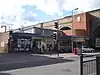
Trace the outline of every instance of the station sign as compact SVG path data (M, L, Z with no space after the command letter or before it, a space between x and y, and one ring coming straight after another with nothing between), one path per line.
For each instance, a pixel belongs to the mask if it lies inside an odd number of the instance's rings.
M96 38L96 42L95 46L98 47L100 47L100 38Z
M76 42L85 42L85 39L82 37L76 37L71 39L73 40L71 41Z

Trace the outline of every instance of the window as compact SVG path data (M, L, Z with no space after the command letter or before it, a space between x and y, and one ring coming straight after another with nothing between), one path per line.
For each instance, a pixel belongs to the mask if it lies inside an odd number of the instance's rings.
M81 18L79 15L77 18L78 23L79 21L80 23Z
M59 30L71 30L71 28L69 27L63 27Z

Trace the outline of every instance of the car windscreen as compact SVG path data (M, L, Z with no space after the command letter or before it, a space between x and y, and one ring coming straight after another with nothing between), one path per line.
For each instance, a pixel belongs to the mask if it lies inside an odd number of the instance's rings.
M88 48L90 47L84 46L81 47L84 48Z

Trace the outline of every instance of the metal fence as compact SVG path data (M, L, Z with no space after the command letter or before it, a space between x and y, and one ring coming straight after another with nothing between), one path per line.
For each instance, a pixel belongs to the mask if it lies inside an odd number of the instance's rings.
M93 60L85 61L83 63L83 75L96 75L96 59Z
M80 56L80 68L81 74L79 75L97 75L97 67L96 56L90 56L92 55L85 56L81 55L83 56ZM92 59L87 59L90 58ZM85 57L85 61L84 59ZM93 58L94 58L94 59L93 60Z

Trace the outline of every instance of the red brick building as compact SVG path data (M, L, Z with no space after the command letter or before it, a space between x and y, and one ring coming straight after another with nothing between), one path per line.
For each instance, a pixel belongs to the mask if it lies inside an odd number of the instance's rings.
M65 17L61 19L59 19L57 20L59 23L59 28L62 29L64 27L70 27L70 29L66 30L60 30L62 31L67 35L81 36L88 36L89 34L89 26L88 28L89 24L89 17L90 15L86 12L87 13L76 14L78 15L74 15L72 16L74 17L71 16ZM54 27L54 21L50 21L50 22L43 23L43 28L53 29ZM73 18L73 20L71 19ZM73 32L73 33L72 34L72 32ZM56 20L55 20L55 21L56 21Z
M68 36L77 36L81 37L79 36L88 37L87 40L88 38L88 42L90 46L91 47L95 48L99 47L100 49L100 43L97 41L96 40L100 39L100 9L98 9L96 10L90 11L78 14L71 16L69 16L59 19L47 22L44 22L42 26L44 27L42 28L54 29L54 22L57 21L59 22L59 30L60 30L66 34ZM96 46L97 45L99 46Z
M45 22L43 23L42 27L48 29L54 29L54 21L58 21L59 23L59 29L64 28L62 27L67 27L70 29L66 30L68 29L64 30L60 30L62 31L67 35L82 36L93 36L94 34L94 32L96 29L100 24L100 18L99 20L100 16L100 9L95 10L91 11L78 14L72 16L68 16L63 18L51 21ZM73 21L72 19L73 17Z

